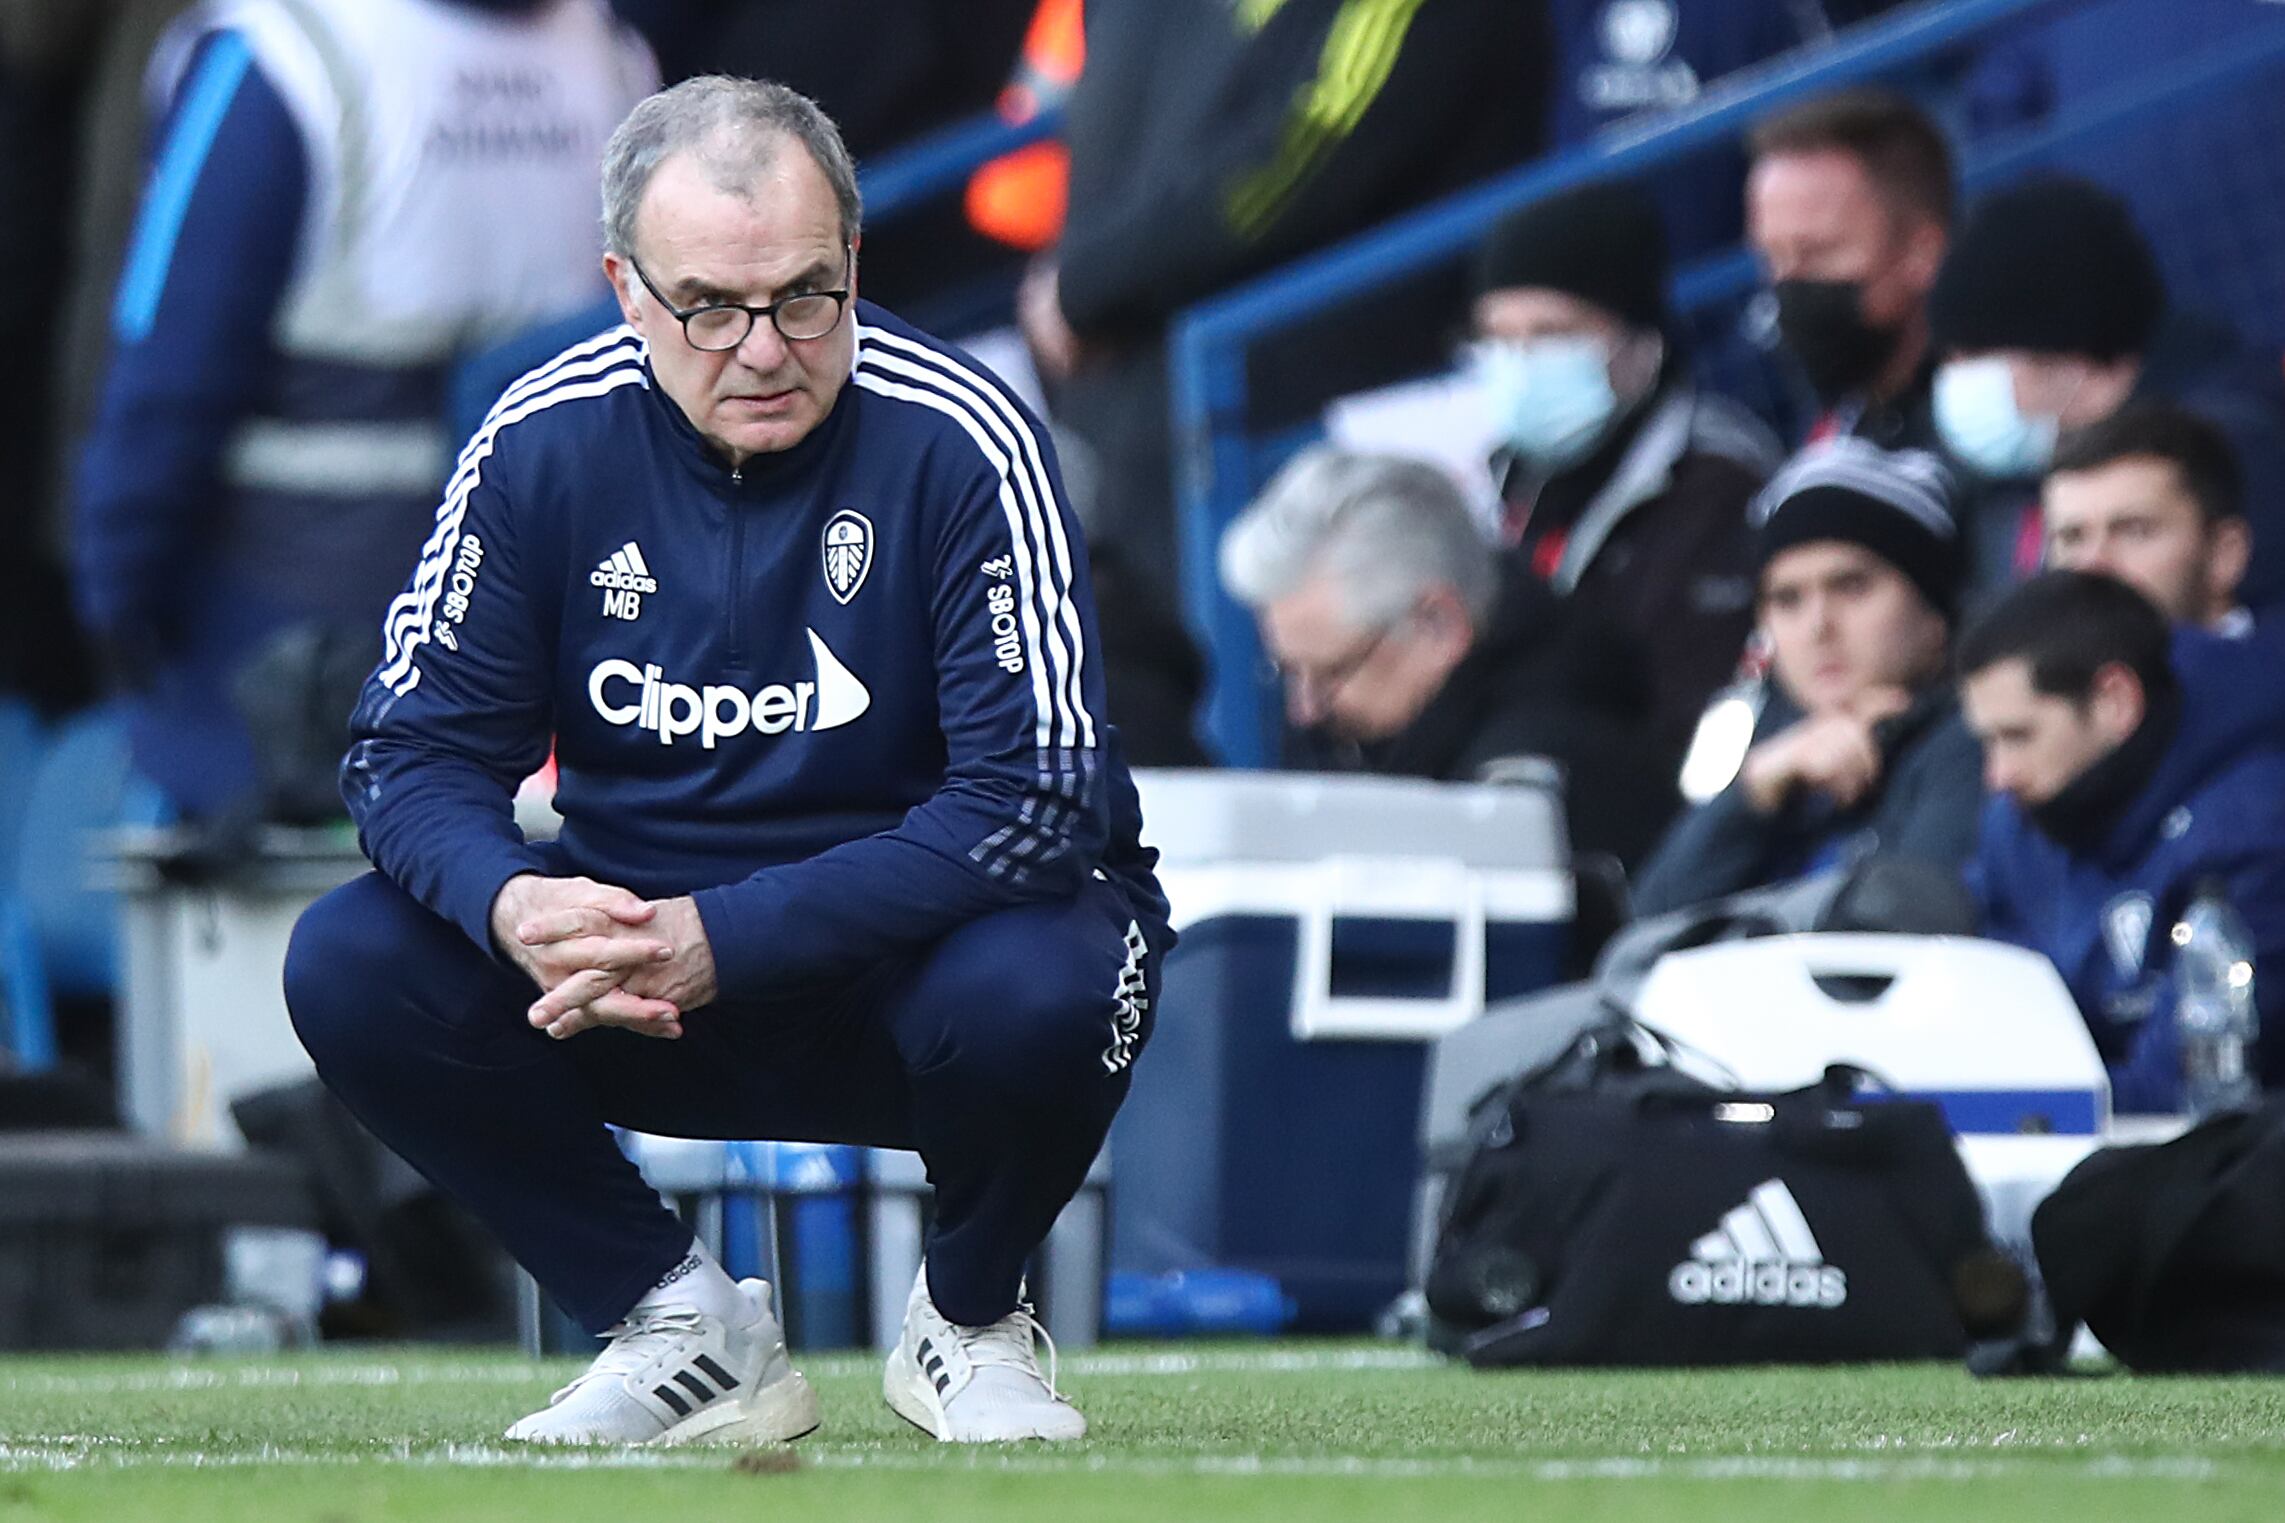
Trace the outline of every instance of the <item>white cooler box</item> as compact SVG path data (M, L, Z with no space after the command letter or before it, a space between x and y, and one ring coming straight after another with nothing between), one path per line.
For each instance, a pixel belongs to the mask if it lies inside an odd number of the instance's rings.
M1638 995L1637 1012L1645 1024L1724 1065L1744 1088L1780 1090L1808 1085L1834 1062L1861 1065L1902 1094L1937 1102L1958 1134L2100 1136L2110 1125L2106 1070L2067 989L2047 959L2014 946L1974 939L1873 934L1805 934L1728 942L1666 955L1655 965Z
M1548 986L1560 972L1574 896L1553 768L1532 784L1487 786L1315 774L1140 772L1146 840L1163 853L1159 870L1182 941L1167 961L1154 1034L1113 1134L1119 1163L1113 1191L1113 1266L1134 1275L1222 1266L1271 1276L1296 1303L1304 1327L1360 1327L1403 1287L1426 1041L1480 1015L1486 1003Z

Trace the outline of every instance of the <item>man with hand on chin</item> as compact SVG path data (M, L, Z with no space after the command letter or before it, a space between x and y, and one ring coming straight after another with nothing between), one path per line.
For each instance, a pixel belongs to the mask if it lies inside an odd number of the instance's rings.
M1677 821L1641 873L1633 898L1638 914L1654 914L1852 862L1877 850L1956 870L1973 850L1980 799L1978 749L1943 678L1963 567L1947 477L1938 461L1921 451L1890 452L1848 438L1807 450L1775 478L1756 504L1761 566L1758 590L1759 625L1771 651L1773 687L1736 781Z
M1040 1328L1020 1299L1023 1266L1093 1163L1149 1031L1159 958L1172 939L1115 732L1105 721L1085 554L1044 428L969 357L856 300L860 202L847 149L816 105L780 85L701 77L649 98L617 129L603 159L605 266L627 320L510 386L464 451L353 720L342 788L375 871L314 904L297 926L285 971L289 1010L321 1076L375 1134L477 1214L572 1317L609 1341L589 1370L508 1431L518 1442L642 1444L790 1440L818 1426L817 1399L789 1362L766 1283L730 1279L620 1154L608 1126L684 1136L804 1140L916 1149L927 1163L938 1207L882 1388L893 1411L941 1440L1075 1439L1087 1425L1036 1357ZM527 843L509 801L554 742L560 838Z

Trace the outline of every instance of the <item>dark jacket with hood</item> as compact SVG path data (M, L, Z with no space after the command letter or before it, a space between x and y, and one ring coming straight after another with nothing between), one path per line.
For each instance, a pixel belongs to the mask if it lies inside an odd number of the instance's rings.
M1507 453L1494 460L1519 561L1568 601L1575 615L1634 644L1650 682L1651 740L1671 781L1707 701L1734 673L1753 620L1754 552L1746 514L1749 502L1778 466L1781 452L1769 431L1740 406L1677 377L1654 390L1588 458L1542 481Z
M1861 860L1876 851L1957 870L1974 851L1981 796L1981 749L1963 719L1948 683L1924 690L1908 710L1874 727L1884 762L1875 789L1845 810L1826 795L1801 790L1771 815L1753 809L1741 779L1676 822L1636 881L1632 905L1638 917L1655 914ZM1773 694L1756 727L1755 743L1774 736L1803 717L1781 694Z
M2110 1070L2115 1109L2169 1112L2180 1104L2181 1062L2174 1020L2175 988L2169 931L2206 879L2219 879L2252 937L2261 1037L2256 1060L2265 1083L2285 1081L2285 750L2274 705L2242 701L2244 668L2216 641L2186 652L2178 640L2175 663L2183 687L2177 703L2156 703L2144 729L2072 786L2087 803L2074 820L2039 822L2006 797L1989 802L1969 879L1987 935L2040 952L2057 965Z

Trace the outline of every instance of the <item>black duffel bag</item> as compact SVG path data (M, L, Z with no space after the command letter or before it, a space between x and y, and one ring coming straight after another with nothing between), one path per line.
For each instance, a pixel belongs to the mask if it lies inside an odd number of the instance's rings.
M1642 1032L1607 1027L1586 1033L1567 1059L1491 1092L1475 1111L1475 1148L1450 1193L1426 1285L1434 1344L1480 1365L1678 1365L1959 1358L1971 1340L2010 1332L2024 1314L2024 1276L1988 1242L1980 1203L1937 1106L1862 1094L1870 1075L1836 1067L1821 1084L1790 1093L1758 1094L1715 1088L1641 1055Z
M2060 1326L2067 1331L2082 1319L2108 1351L2131 1369L2148 1372L2285 1372L2285 1099L2273 1098L2254 1111L2223 1113L2165 1144L2103 1148L2080 1163L2033 1213L2032 1241Z

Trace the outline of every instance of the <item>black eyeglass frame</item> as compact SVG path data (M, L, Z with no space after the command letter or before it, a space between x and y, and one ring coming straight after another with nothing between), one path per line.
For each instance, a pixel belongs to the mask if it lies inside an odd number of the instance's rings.
M644 271L638 260L630 254L627 261L645 288L678 323L689 346L702 353L723 353L737 349L750 335L756 322L766 316L780 336L788 342L806 342L824 338L836 330L846 315L852 291L846 286L834 290L797 292L765 305L757 306L734 303L708 303L686 309L678 308ZM781 317L782 309L793 303L829 298L834 304L833 320L814 333L799 334L788 332ZM744 312L747 321L730 343L701 344L691 332L691 322L710 314L731 311ZM853 248L845 252L845 269L853 266Z

